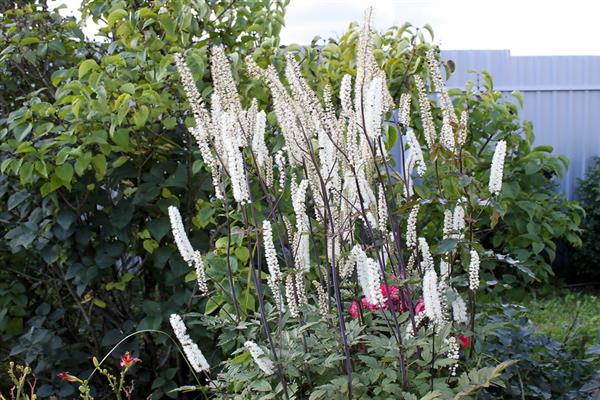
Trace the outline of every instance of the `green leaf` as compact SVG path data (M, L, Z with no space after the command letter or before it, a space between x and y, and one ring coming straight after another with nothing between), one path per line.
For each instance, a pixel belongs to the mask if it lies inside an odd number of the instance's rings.
M99 69L99 67L95 60L91 59L87 59L80 64L78 71L78 75L79 79L82 79L89 71L93 69L94 70Z
M111 27L119 20L123 19L124 18L128 15L127 11L121 8L119 8L111 12L107 18L107 24L110 28Z
M135 126L139 129L143 127L145 124L148 118L149 114L149 110L147 106L146 105L142 105L138 111L137 111L133 114L133 118Z
M436 246L434 253L437 254L444 254L450 251L455 249L458 243L458 239L446 239L439 242L441 243Z
M34 167L34 163L32 162L25 162L21 167L19 171L19 176L21 184L26 185L24 184L30 183L32 176Z
M65 163L55 168L55 175L61 180L66 183L70 183L72 179L74 172L72 165L69 163Z

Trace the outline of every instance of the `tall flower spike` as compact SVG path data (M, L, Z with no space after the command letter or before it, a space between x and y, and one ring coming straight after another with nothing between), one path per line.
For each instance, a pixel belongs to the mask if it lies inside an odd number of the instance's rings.
M213 80L214 89L221 100L223 108L225 112L231 112L240 118L243 114L240 98L232 74L231 68L222 46L213 46L211 49L211 72ZM239 134L241 134L238 129Z
M192 341L187 332L187 329L181 317L176 314L171 314L170 319L170 323L177 338L182 346L184 354L195 372L199 372L209 370L209 365L206 359L196 343Z
M384 101L385 80L381 75L377 75L370 83L368 89L365 104L365 130L370 139L376 140L381 134L382 120L385 106Z
M272 227L270 221L264 219L263 224L263 236L265 252L265 256L269 273L268 284L271 290L276 303L276 305L279 311L283 309L282 305L280 287L281 277L281 273L278 259L277 258L276 250L274 245L273 238Z
M413 248L417 246L417 233L416 229L417 219L418 213L420 209L420 204L416 204L411 210L407 221L406 240L406 244L407 248Z
M378 222L379 228L381 232L385 232L387 228L388 216L387 202L385 197L385 193L382 185L380 184L378 194Z
M226 160L229 174L231 178L231 183L234 199L241 204L245 204L250 202L250 198L244 164L243 154L238 146L233 133L236 129L236 123L235 118L231 113L226 113L222 115L221 128L222 139L225 151Z
M410 108L411 98L409 93L402 93L399 104L399 123L407 128L410 124Z
M464 236L464 231L466 226L465 219L465 211L462 205L466 200L464 198L459 201L455 207L453 212L452 225L452 229L454 232L453 236L455 239L462 240Z
M465 144L467 139L468 133L468 115L466 111L463 111L461 114L458 130L457 139L458 137L458 146L462 148Z
M411 151L411 154L415 163L418 175L422 177L425 173L426 167L422 150L417 138L416 137L414 131L410 128L408 128L406 133L407 141Z
M431 112L431 108L423 80L419 76L415 75L414 77L415 81L418 91L418 96L420 112L422 122L424 131L424 135L427 142L428 147L431 149L435 143L437 135L436 130Z
M477 290L479 287L479 281L480 259L478 254L476 250L471 250L470 254L471 258L469 268L469 288L472 290Z
M456 371L458 367L458 364L460 356L459 353L460 347L457 340L455 336L449 336L445 341L448 346L448 350L447 357L448 358L454 361L448 368L450 372L451 376L456 376Z
M294 274L290 272L286 277L285 287L286 291L286 295L287 303L290 314L293 318L298 318L299 314L298 302L296 298L296 286L294 276Z
M456 299L452 303L452 308L453 318L455 322L460 323L466 323L468 322L466 305L464 301L457 292L456 294Z
M423 296L425 307L425 312L431 321L437 324L441 323L444 319L438 289L438 280L437 275L434 269L431 268L426 270L423 280Z
M274 157L275 165L279 172L279 190L280 192L284 190L285 189L286 177L285 166L286 168L286 161L285 156L282 150L279 150L275 155Z
M381 283L381 279L379 267L376 261L368 257L359 245L357 243L351 251L356 262L358 280L366 299L370 304L377 305L384 305L384 299L380 289Z
M296 231L295 235L296 243L294 243L294 255L296 268L306 272L310 270L310 255L309 250L310 231L308 215L306 213L306 196L308 185L308 180L304 179L299 185L295 185L295 182L292 182L292 201L296 219Z
M255 342L251 341L246 341L244 345L251 355L256 364L262 372L268 375L272 375L274 372L274 365L272 361L265 356L264 352Z
M322 286L318 281L314 280L312 282L317 292L317 296L319 311L320 315L324 318L327 318L329 314L328 309L328 305L327 296Z
M421 253L422 263L422 271L426 271L430 269L434 270L434 265L433 258L431 254L429 246L425 238L421 237L418 239L419 243L419 249ZM437 275L436 278L437 280Z
M206 280L205 268L201 253L199 251L195 251L194 256L194 261L193 259L194 266L196 273L198 288L201 294L208 294L207 278Z
M497 195L500 193L502 186L504 162L506 155L506 140L502 140L497 143L493 157L490 171L489 190L492 195Z
M453 230L453 211L448 209L447 208L444 212L443 234L443 240L450 238L451 235Z
M172 232L179 252L183 259L188 265L193 266L195 256L195 252L188 238L184 228L181 216L177 208L173 206L169 206L168 211L169 216L171 225Z

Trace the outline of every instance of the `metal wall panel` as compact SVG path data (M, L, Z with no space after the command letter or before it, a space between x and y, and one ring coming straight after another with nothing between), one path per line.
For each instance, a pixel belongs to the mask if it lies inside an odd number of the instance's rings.
M520 116L524 119L532 121L537 145L553 145L555 154L568 156L570 162L570 166L565 176L559 183L561 188L571 200L575 197L577 178L583 177L592 157L600 155L600 56L511 56L508 50L462 50L458 51L442 51L442 58L455 61L456 69L448 82L448 87L464 88L466 81L475 79L475 74L466 72L470 69L487 70L492 75L495 89L510 94L514 89L523 92L525 103Z

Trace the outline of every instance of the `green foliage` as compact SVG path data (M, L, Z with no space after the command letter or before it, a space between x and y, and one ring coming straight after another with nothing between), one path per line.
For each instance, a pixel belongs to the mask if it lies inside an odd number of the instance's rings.
M0 34L1 116L0 123L0 210L3 240L0 249L3 264L11 267L0 271L3 310L0 316L0 335L11 356L31 363L36 375L45 377L39 395L70 396L73 388L55 378L56 369L82 370L88 354L101 354L122 337L138 329L161 327L170 311L198 307L198 299L192 296L192 286L182 279L189 271L165 236L168 231L167 205L183 206L194 217L192 223L205 226L214 218L206 201L210 183L186 132L187 105L183 104L172 55L185 47L201 91L207 90L206 55L208 44L222 44L240 57L252 51L258 59L272 53L277 46L286 1L210 1L175 0L126 2L122 1L96 0L84 2L84 13L103 25L100 41L90 41L83 36L78 21L47 10L43 0L4 12ZM158 398L174 386L172 364L158 348L163 339L146 338L129 345L144 357L144 369L135 382ZM208 243L208 232L199 232L193 243Z
M561 342L574 354L579 357L583 357L587 348L597 340L600 324L600 299L595 292L561 290L554 287L550 287L539 293L539 297L531 299L523 304L530 310L528 316L531 321L540 332Z
M528 319L527 308L515 306L504 306L500 309L491 309L488 323L495 328L481 345L482 362L495 365L499 361L509 358L518 360L517 364L502 374L506 387L501 390L491 390L480 395L482 399L500 398L505 399L594 399L599 386L597 380L591 379L600 364L597 347L589 347L587 353L577 356L571 353L564 344L549 336L538 332ZM577 337L570 340L578 341Z
M572 263L566 267L566 270L560 271L562 276L571 281L597 281L600 276L600 246L594 239L600 231L600 158L595 157L588 168L584 179L579 180L579 185L577 191L578 200L585 211L585 217L582 224L583 232L583 243L579 251L575 253Z
M490 148L495 141L506 140L509 146L504 176L505 183L497 205L497 214L488 219L484 216L483 225L489 229L484 242L497 252L517 259L518 263L507 262L504 269L496 269L496 278L501 280L500 290L504 287L520 287L533 281L547 282L553 272L551 266L556 257L557 241L564 240L575 246L581 245L579 224L584 213L577 203L567 201L564 195L556 190L555 179L562 177L568 166L568 160L563 156L553 156L551 146L533 146L534 137L532 124L519 120L518 106L502 97L501 93L494 91L489 75L483 74L485 85L477 88L471 83L455 100L470 110L469 129L472 135L471 144L481 156L479 174L486 174L492 152Z

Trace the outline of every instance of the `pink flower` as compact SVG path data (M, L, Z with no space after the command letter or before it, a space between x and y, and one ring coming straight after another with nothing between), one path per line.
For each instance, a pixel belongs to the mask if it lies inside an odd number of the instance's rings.
M459 345L461 348L465 348L470 346L471 342L471 340L470 338L463 335L459 335L458 337Z
M126 352L125 354L121 356L120 363L121 367L124 368L128 368L132 367L135 363L141 362L141 359L134 357L131 356L130 352Z
M369 303L365 297L362 297L361 300L361 304L362 308L367 309L372 311L379 310L380 308L380 306L376 304L373 304Z
M425 310L425 306L424 299L422 298L420 298L417 302L415 306L415 314L418 314L424 311Z
M80 380L76 377L72 375L70 375L67 371L63 371L58 374L59 379L69 382L79 382Z
M353 300L349 308L349 312L353 319L354 318L358 318L359 316L359 309L358 302Z

